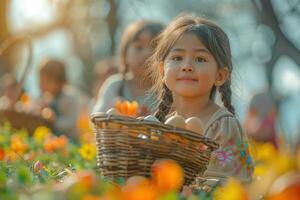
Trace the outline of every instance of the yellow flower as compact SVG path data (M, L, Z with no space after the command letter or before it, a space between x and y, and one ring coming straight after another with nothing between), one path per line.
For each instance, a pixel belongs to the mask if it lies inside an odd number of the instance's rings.
M89 161L93 160L96 154L96 149L95 145L89 144L83 144L81 148L78 150L82 158L84 158L84 159Z
M259 164L257 165L256 165L254 170L254 174L255 178L257 176L261 176L265 174L267 171L268 173L269 167L269 166L265 164Z
M0 134L0 144L3 144L4 143L6 139L4 135L2 134Z
M229 178L225 186L223 187L217 188L214 194L214 199L217 200L245 200L249 199L247 194L243 186L236 180L232 178Z
M42 144L44 142L45 138L49 136L51 134L51 130L48 128L44 126L39 126L41 127L37 127L34 132L33 136L36 143L38 144Z
M290 155L284 154L280 154L273 158L271 165L272 166L273 166L278 174L283 174L289 171L297 169L296 168L296 160L291 157Z
M251 152L254 159L254 160L263 161L269 161L277 155L278 153L275 148L271 143L257 143L254 147L255 150L252 149L252 152Z

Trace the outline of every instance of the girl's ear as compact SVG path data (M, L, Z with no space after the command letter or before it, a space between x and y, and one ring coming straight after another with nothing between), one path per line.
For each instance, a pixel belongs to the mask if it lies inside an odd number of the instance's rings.
M159 64L159 71L162 78L164 79L164 62L161 61Z
M218 68L215 82L215 86L217 87L221 86L226 82L228 78L230 73L228 68L226 67L222 67L224 68Z

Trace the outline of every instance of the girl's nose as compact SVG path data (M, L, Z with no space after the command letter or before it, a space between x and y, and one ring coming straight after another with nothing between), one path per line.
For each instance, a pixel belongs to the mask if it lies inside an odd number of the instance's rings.
M194 70L193 63L193 59L189 57L188 57L184 59L182 63L181 71L186 72L193 72Z
M181 71L186 72L193 72L194 70L193 66L190 64L186 64L182 66L184 67L181 68Z

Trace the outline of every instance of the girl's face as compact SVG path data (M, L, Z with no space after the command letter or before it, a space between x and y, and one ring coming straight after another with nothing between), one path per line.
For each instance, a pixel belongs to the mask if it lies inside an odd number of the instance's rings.
M125 60L126 60L126 64L129 68L129 70L133 72L135 75L139 75L140 76L144 71L144 65L146 60L149 56L151 51L150 44L152 39L152 35L150 31L148 30L144 30L146 31L141 32L138 37L134 41L130 43L127 49Z
M40 73L40 87L41 93L43 93L47 92L55 96L60 93L62 89L64 84L48 76L44 73Z
M213 56L209 51L197 37L195 34L190 33L186 33L177 41L168 54L165 59L163 63L161 63L160 68L165 83L168 88L172 91L173 95L176 95L184 97L200 97L205 96L209 97L209 95L214 85L218 86L219 84L223 84L222 80L220 80L219 71L216 60Z

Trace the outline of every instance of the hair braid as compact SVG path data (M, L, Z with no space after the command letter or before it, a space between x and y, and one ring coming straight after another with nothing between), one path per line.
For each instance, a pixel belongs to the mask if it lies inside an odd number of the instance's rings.
M231 103L231 99L232 93L230 86L230 82L232 81L228 80L223 84L223 85L219 87L219 93L220 91L222 101L224 105L228 110L230 112L234 115L235 115L235 110Z
M163 90L161 95L161 99L159 103L157 111L155 112L155 116L159 121L164 122L165 120L166 115L170 112L171 106L173 102L172 92L169 90L165 84L163 84Z

